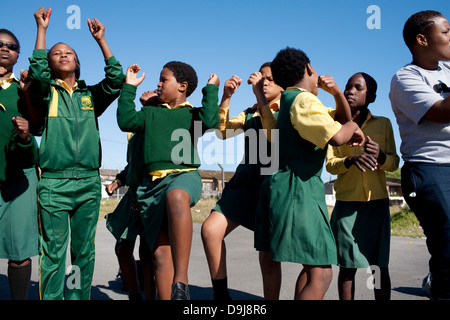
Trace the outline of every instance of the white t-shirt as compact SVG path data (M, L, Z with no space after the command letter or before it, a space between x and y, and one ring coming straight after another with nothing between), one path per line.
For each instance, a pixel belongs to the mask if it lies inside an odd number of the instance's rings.
M450 123L442 124L425 120L424 121L423 117L432 105L438 101L447 97L450 93L450 63L439 62L439 67L435 70L427 70L412 64L407 65L399 70L392 78L389 96L394 113L399 127L400 135L402 140L400 150L404 161L432 163L435 164L446 164L450 165Z

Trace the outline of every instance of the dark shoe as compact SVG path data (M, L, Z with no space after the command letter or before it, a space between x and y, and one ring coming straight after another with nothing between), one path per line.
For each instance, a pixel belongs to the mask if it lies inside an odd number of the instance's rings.
M190 300L189 288L188 285L185 284L181 282L178 282L172 285L171 300Z

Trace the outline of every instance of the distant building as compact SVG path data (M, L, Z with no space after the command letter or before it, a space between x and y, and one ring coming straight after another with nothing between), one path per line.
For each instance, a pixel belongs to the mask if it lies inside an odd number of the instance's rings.
M224 171L222 176L222 171L206 170L198 170L202 180L202 196L209 196L220 197L222 193L224 185L231 179L235 172ZM120 170L100 169L100 176L102 184L102 198L108 198L109 196L106 192L106 186L112 183L115 179ZM123 186L111 196L121 198L127 191L129 187Z

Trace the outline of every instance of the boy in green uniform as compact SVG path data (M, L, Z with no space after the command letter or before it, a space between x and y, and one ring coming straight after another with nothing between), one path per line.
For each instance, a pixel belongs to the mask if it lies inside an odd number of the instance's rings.
M160 80L156 92L158 96L139 112L135 110L135 100L137 87L144 79L144 73L140 78L136 78L140 68L135 64L128 68L119 103L117 117L119 126L123 132L144 132L144 162L147 174L137 191L138 203L144 225L143 233L150 247L158 246L157 239L160 233L167 233L172 253L174 272L171 298L175 300L189 299L188 280L188 268L192 237L192 219L190 209L200 198L202 189L201 179L197 169L201 165L195 143L203 130L218 127L219 122L218 109L218 90L219 80L215 73L211 75L207 85L203 90L202 108L194 108L185 100L197 87L197 76L193 67L181 62L173 61L166 64L161 71ZM183 138L181 142L174 138L177 134ZM201 133L195 135L198 127Z
M112 54L104 38L105 28L98 20L88 21L90 31L102 51L106 63L104 80L93 86L87 86L84 81L78 80L80 69L79 60L74 50L64 43L58 43L47 53L45 49L45 35L49 22L51 11L41 8L34 14L38 30L35 49L30 60L30 77L32 81L31 91L35 98L44 102L47 108L42 111L46 117L42 132L40 155L40 164L42 175L39 185L41 232L40 280L40 299L89 299L95 260L95 235L98 218L101 195L101 183L99 175L100 159L100 141L97 119L114 100L119 96L124 77L122 67ZM75 273L73 283L68 284L64 295L65 262L70 228L72 268Z

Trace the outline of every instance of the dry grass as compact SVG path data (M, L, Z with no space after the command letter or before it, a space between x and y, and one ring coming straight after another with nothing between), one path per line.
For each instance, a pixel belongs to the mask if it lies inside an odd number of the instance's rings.
M209 197L207 198L202 198L195 206L191 208L192 217L194 223L201 223L207 218L211 211L215 206L217 199ZM99 220L104 220L106 215L114 211L120 200L113 197L111 198L102 199L100 207Z
M209 215L211 211L215 206L217 201L217 198L207 197L209 198L202 198L195 206L191 208L192 218L193 222L196 223L202 223Z
M403 208L398 206L394 206L390 208L391 212L391 233L393 236L416 237L425 237L417 219L407 206ZM217 199L209 197L210 198L202 198L195 206L191 208L192 218L194 223L202 223L209 215L211 211L215 206ZM110 198L102 200L100 209L99 220L104 220L106 214L113 212L120 200L116 198ZM328 207L329 214L331 215L333 207Z
M117 206L120 200L120 199L113 197L109 197L111 198L102 199L100 207L99 218L99 220L104 220L106 215L113 212Z

